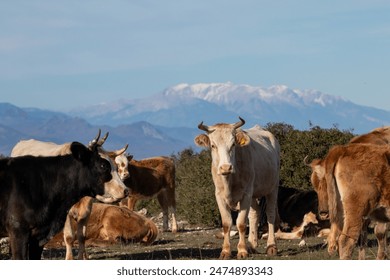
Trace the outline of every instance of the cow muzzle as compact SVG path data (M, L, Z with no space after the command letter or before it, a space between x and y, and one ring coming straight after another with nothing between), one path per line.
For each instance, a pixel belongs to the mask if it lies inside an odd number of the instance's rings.
M124 190L124 196L120 197L115 197L111 195L106 193L107 194L101 195L96 195L95 198L101 202L106 203L114 203L119 201L125 197L126 197L130 194L130 190L127 188L125 189Z
M219 175L221 175L226 176L231 174L234 173L233 166L234 165L228 164L222 164L224 165L220 165L218 171Z
M130 177L130 176L129 172L122 172L124 173L120 174L120 177L122 181L123 181L128 178Z
M322 211L320 212L319 213L319 218L322 220L328 220L329 218L329 211Z

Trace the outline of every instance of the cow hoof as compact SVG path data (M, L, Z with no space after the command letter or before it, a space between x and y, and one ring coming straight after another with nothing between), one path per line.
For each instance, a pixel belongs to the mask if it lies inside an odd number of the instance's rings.
M219 259L222 260L229 260L231 257L231 255L225 252L221 252Z
M239 252L237 255L237 259L244 259L248 258L248 253L246 252Z
M277 253L277 248L275 244L271 245L269 245L266 250L266 254L269 256L275 256Z
M338 246L334 245L333 246L329 245L328 248L328 253L331 257L332 256L336 254L338 250Z

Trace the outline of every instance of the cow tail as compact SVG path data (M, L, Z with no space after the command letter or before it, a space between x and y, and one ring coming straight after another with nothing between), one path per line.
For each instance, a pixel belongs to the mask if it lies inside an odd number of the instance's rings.
M340 195L338 191L337 183L335 173L335 169L338 161L336 159L335 161L331 161L331 164L326 167L326 171L325 176L327 185L328 199L329 212L330 222L334 222L338 224L339 224L343 222L338 220L343 216L337 213L341 211L339 203L340 199Z

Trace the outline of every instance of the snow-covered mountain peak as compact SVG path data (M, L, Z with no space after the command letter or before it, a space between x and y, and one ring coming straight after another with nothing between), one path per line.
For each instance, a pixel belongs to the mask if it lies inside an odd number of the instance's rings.
M221 105L235 104L240 103L246 103L260 100L268 104L283 103L287 103L293 106L300 107L309 103L316 103L326 107L326 104L331 104L335 101L333 96L327 95L315 90L298 90L292 89L285 85L276 85L266 88L258 86L252 86L243 84L237 85L230 82L224 83L208 83L188 84L184 83L173 86L167 89L162 93L164 97L174 97L180 100L184 98L195 98Z

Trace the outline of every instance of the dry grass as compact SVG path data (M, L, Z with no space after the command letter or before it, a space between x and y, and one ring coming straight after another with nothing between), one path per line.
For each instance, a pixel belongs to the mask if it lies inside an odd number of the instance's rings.
M190 260L197 260L218 259L220 252L222 243L221 239L215 238L220 229L212 228L190 228L174 234L167 232L161 233L155 242L149 246L145 246L138 244L119 244L112 246L103 248L95 247L88 247L87 250L91 259L101 260L106 259L129 260ZM324 242L323 238L311 237L306 239L306 245L301 247L298 245L300 240L278 240L278 253L275 257L270 257L265 254L265 240L260 240L260 245L257 254L251 254L249 260L327 260L338 259L337 256L329 256ZM44 249L44 259L64 259L65 253L65 247ZM376 253L376 243L373 236L369 236L369 243L366 252L367 259L375 259ZM237 253L236 247L238 240L238 236L232 236L232 254L233 260ZM354 258L357 259L357 250L355 250ZM74 254L78 251L75 249Z

